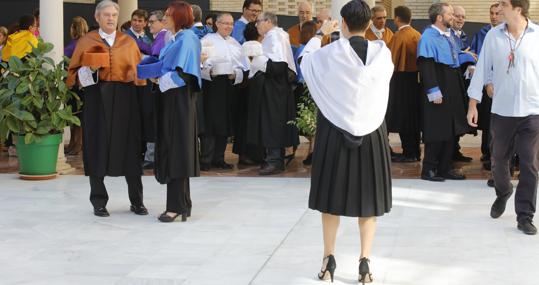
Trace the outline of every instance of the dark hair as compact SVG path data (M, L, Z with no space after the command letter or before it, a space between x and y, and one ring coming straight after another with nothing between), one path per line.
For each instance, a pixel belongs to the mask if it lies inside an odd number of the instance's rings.
M174 21L174 25L176 30L184 29L188 29L192 27L194 23L194 19L190 5L186 2L182 1L174 1L169 4L168 8L169 16Z
M307 21L301 26L300 37L300 43L304 45L307 44L310 39L316 35L317 27L316 23L313 21Z
M216 18L216 14L208 14L204 19L204 23L210 18L212 18L212 21L215 16Z
M125 22L120 26L121 31L126 31L130 29L131 25L131 21L129 20Z
M243 9L247 9L249 8L251 4L258 5L262 6L262 1L260 0L245 0L242 7L242 11Z
M499 3L495 3L491 5L489 9L489 10L495 7L499 7Z
M24 15L19 18L18 29L19 30L30 30L28 29L32 26L35 26L36 22L36 20L34 16L29 14L25 15Z
M400 20L405 23L408 24L411 22L412 13L410 9L408 7L404 6L399 6L394 9L394 17L399 17Z
M245 39L245 41L257 41L259 37L260 36L256 27L256 22L251 22L246 25L246 26L243 34Z
M528 16L529 18L529 9L530 5L529 0L510 0L511 4L513 8L518 7L519 7L523 10L521 10L521 15L527 18Z
M367 3L361 0L352 0L343 6L340 12L340 14L348 27L350 32L357 32L364 31L368 26L370 22L371 18L371 10Z
M449 7L449 4L441 2L439 3L435 3L431 5L428 11L429 18L431 22L431 24L434 24L436 22L437 16L442 15L444 12L444 7Z
M147 11L142 9L138 9L134 11L133 11L131 15L131 18L133 18L133 16L137 16L138 18L142 18L146 21L148 20L149 16Z
M39 9L35 9L33 12L33 16L36 18L40 18L40 11Z

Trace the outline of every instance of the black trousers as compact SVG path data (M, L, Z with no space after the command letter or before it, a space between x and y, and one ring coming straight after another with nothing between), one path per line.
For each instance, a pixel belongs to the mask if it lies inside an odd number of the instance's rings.
M515 209L517 216L517 220L524 218L533 218L536 208L538 175L539 167L539 115L533 115L525 117L504 117L492 113L491 118L490 132L491 134L491 154L492 172L497 196L502 197L506 196L511 192L512 188L510 172L510 162L513 156L514 148L519 157L520 167L520 175L515 196Z
M420 144L420 133L418 132L416 133L405 134L403 133L399 133L400 138L403 151L403 156L407 157L408 158L419 158L421 157Z
M108 194L106 188L104 184L104 177L92 176L89 177L91 190L90 196L90 200L94 208L98 208L105 207L109 199ZM136 176L126 176L125 178L128 185L128 191L129 199L132 205L138 206L143 205L143 188L140 174Z
M167 192L166 211L181 214L185 213L192 208L192 202L190 196L190 188L189 177L183 178L174 179L167 184Z
M452 158L454 150L454 140L447 141L437 142L424 143L424 155L422 167L422 172L425 173L431 170L437 172L438 175L443 175L448 173L452 168Z
M201 156L200 161L202 164L219 163L224 162L224 156L227 144L228 139L226 136L212 135L200 135L201 147Z
M283 148L267 148L266 151L266 157L265 161L268 165L272 165L278 168L284 168L284 161L285 149Z
M491 142L490 134L490 130L482 130L481 145L481 152L483 156L484 156L490 160L490 154L491 156L490 147L490 140Z

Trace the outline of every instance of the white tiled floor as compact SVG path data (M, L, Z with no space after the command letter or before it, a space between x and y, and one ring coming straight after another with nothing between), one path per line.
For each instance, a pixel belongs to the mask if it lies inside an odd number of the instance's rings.
M322 258L320 215L307 209L309 183L308 179L262 178L198 178L192 180L193 216L187 223L162 224L155 219L164 208L165 187L157 184L152 177L144 177L145 203L151 213L147 216L137 216L129 212L126 186L123 178L106 178L110 199L108 207L112 217L100 218L93 216L88 199L89 187L86 176L64 176L53 181L29 182L19 180L13 175L0 175L0 284L257 284L325 284L315 278ZM539 236L526 236L517 230L511 198L505 215L494 221L487 215L494 197L493 189L487 188L484 181L475 180L437 184L416 180L394 180L394 207L391 213L379 219L379 227L371 261L376 284L444 285L481 284L504 284L537 285L538 281ZM359 238L356 219L343 218L339 233L336 257L338 264L335 284L356 284L359 249Z

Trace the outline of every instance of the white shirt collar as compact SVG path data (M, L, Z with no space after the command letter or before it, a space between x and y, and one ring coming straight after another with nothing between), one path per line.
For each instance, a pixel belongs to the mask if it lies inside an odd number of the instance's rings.
M459 37L462 35L463 31L461 30L452 29L455 34Z
M111 34L109 34L105 33L100 27L99 32L99 34L102 39L105 39L110 46L114 46L112 45L114 44L116 35L116 31L115 31Z
M404 25L402 26L398 29L399 31L407 27L410 27L410 25Z
M172 34L170 39L173 43L176 39L176 36L181 32L184 30L180 30L177 32L173 35Z
M250 22L243 16L238 20L246 24L247 24Z
M382 39L383 35L384 31L385 33L385 28L380 29L380 30L375 27L375 26L371 24L370 29L371 27L372 32L376 35L378 39Z
M430 26L435 29L442 35L447 36L445 37L450 37L450 29L448 29L445 31L440 30L437 26L433 25Z
M203 27L203 24L200 22L196 22L198 23L194 23L193 26L194 27Z
M131 31L137 38L142 37L145 35L144 31L143 31L140 33L135 32L131 26L130 29Z

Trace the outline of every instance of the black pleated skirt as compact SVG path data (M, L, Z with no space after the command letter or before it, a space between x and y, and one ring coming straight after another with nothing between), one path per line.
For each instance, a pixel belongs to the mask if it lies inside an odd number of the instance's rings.
M313 154L309 208L322 212L340 216L361 217L381 216L389 212L392 206L392 191L390 161L390 151L385 123L372 133L364 136L361 145L352 146L345 137L344 131L339 129L332 124L319 111L316 136L316 142Z

